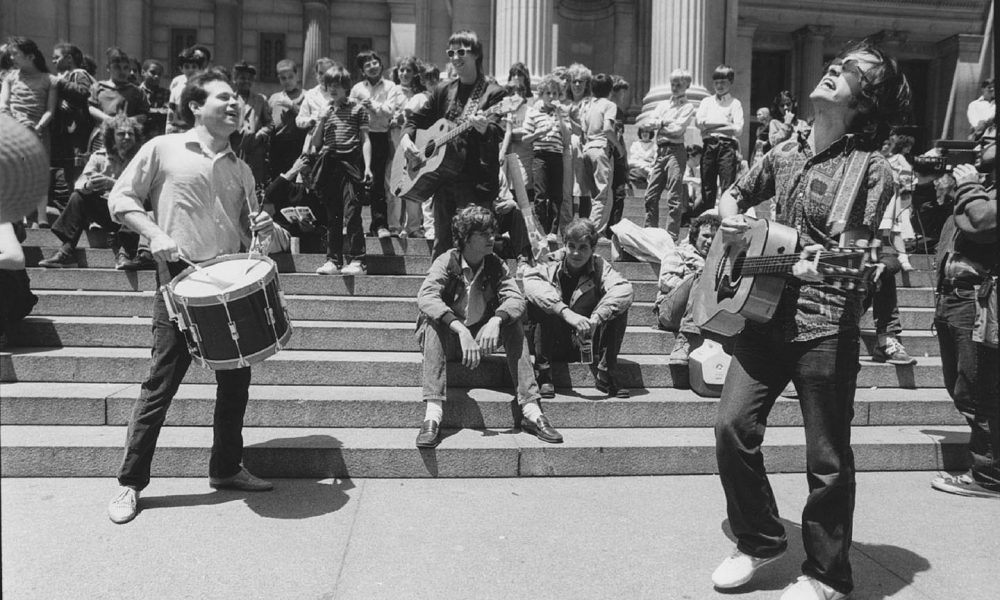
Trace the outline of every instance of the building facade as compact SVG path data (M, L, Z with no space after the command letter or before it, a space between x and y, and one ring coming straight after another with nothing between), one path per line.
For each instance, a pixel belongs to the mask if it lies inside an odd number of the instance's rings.
M915 122L921 129L918 147L940 137L963 137L967 129L964 107L979 95L978 82L993 72L991 35L985 36L991 0L647 0L31 0L0 0L0 36L25 35L47 49L59 41L70 41L101 60L103 49L116 44L137 57L161 59L173 71L179 50L196 42L211 47L215 64L229 66L242 58L258 66L260 92L278 89L274 63L285 57L309 65L320 55L350 64L359 51L372 47L390 60L410 53L445 67L446 41L453 30L467 28L477 31L485 43L487 69L503 81L510 64L523 61L534 75L578 61L595 71L620 74L631 83L633 116L669 96L668 74L675 68L688 68L694 75L691 96L703 97L716 64L729 63L737 72L733 92L748 112L744 148L758 107L769 106L775 93L786 88L798 96L805 116L810 112L806 98L826 61L847 42L876 34L892 54L901 60L916 92Z

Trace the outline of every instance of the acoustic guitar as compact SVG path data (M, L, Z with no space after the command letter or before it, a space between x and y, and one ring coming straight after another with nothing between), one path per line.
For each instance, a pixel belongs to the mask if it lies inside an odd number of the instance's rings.
M422 202L431 196L442 180L453 178L462 170L464 158L452 142L471 128L469 120L459 125L442 118L426 129L416 131L415 136L416 153L407 153L397 149L392 165L389 190L396 196L414 202ZM508 96L481 114L487 116L514 112L525 100L518 96Z
M741 239L729 244L723 242L722 231L718 232L709 251L704 271L693 291L693 318L698 327L726 336L736 335L744 328L746 319L765 324L772 318L794 264L799 262L798 233L795 229L770 221L756 218ZM874 271L874 254L878 247L837 248L821 251L816 262L817 270L827 282L839 287L864 291Z

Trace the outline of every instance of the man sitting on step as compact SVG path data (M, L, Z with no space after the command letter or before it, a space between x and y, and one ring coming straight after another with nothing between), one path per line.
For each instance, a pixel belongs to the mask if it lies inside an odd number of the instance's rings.
M535 368L542 398L553 398L555 393L551 372L551 361L587 362L594 373L596 389L613 397L629 398L629 390L622 387L616 375L618 355L625 335L629 310L634 296L632 284L602 258L594 254L599 235L593 221L576 219L565 230L566 251L563 259L541 264L526 272L523 279L530 321L537 323L533 342L535 350Z
M522 412L521 428L548 443L562 443L562 435L552 427L538 404L540 395L532 367L522 322L526 306L524 297L504 262L493 253L496 222L492 211L481 206L471 205L460 210L452 221L452 237L457 247L445 252L435 259L418 293L419 318L417 324L417 337L423 353L422 382L426 414L415 443L420 448L434 448L440 443L439 431L447 389L447 364L449 360L460 361L467 369L476 369L484 356L496 351L502 343L505 350L508 367Z
M103 124L103 148L95 151L90 157L80 177L75 184L75 191L71 194L66 208L52 227L52 232L63 242L61 247L52 257L39 261L39 266L49 268L61 268L78 266L75 250L82 233L91 222L96 222L106 231L112 232L112 248L116 255L115 268L121 270L134 270L154 267L152 255L146 250L137 251L139 236L114 222L109 212L107 200L109 192L124 169L143 143L142 126L137 120L122 113Z

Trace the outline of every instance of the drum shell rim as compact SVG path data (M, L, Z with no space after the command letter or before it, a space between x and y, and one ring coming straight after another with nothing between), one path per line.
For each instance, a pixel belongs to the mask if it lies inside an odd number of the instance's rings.
M275 261L266 256L261 255L255 258L269 264L271 269L265 277L246 284L227 292L214 295L193 297L180 294L175 291L176 284L189 275L197 270L194 266L190 266L173 278L166 286L172 296L178 299L178 303L193 306L211 306L219 304L219 296L225 296L231 301L247 297L268 284L277 277L277 267ZM246 260L250 255L238 254L225 254L199 264L202 268L233 259Z

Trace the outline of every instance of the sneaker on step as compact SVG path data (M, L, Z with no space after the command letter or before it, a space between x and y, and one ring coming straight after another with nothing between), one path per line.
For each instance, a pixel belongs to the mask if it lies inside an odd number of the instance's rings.
M675 366L685 366L689 364L690 344L686 336L682 333L677 333L674 347L668 358L668 364Z
M940 476L933 479L931 483L931 487L937 490L956 495L970 497L993 498L1000 498L1000 490L994 490L983 487L972 476L971 472L967 472L957 476Z
M345 276L350 276L365 275L367 271L366 266L360 261L355 260L350 263L341 269L341 274Z
M108 515L111 521L118 524L126 523L134 519L138 511L139 492L131 487L122 486L117 494L110 502L108 506Z
M899 254L897 258L901 266L902 271L908 272L915 270L909 260L908 255L904 254Z
M322 275L331 275L336 274L341 272L340 268L335 262L331 260L327 260L323 265L316 269L315 273Z
M910 356L906 351L903 345L894 337L888 337L884 345L875 347L871 356L872 360L876 362L883 362L895 365L911 365L917 363L916 359Z
M840 600L846 598L846 595L823 583L809 576L804 575L799 577L795 583L784 591L779 600Z
M52 257L38 261L38 266L46 268L68 268L78 266L78 262L75 253L66 253L60 248Z
M380 239L386 239L391 238L392 234L389 229L384 227L380 227L377 231L377 237Z
M757 570L781 557L785 553L783 552L771 557L761 558L751 556L737 549L719 565L712 574L712 582L715 587L721 589L729 589L741 586L749 582Z

